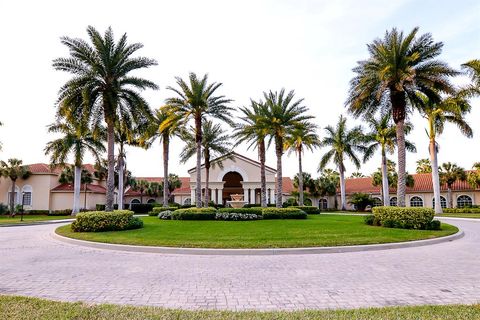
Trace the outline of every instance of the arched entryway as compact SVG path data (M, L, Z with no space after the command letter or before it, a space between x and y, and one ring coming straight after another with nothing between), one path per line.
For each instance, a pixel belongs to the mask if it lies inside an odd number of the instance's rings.
M243 194L243 188L242 184L243 178L238 172L232 171L227 173L226 173L222 179L224 182L222 200L222 201L224 205L227 201L231 200L231 194Z

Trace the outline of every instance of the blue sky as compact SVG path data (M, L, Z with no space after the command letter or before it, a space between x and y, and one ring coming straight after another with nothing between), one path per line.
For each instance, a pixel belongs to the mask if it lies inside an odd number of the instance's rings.
M393 27L407 32L418 25L421 33L431 32L435 40L445 44L441 58L455 68L468 60L480 57L480 1L208 1L83 1L81 6L66 1L1 1L0 3L0 27L3 44L0 53L0 87L2 91L0 120L5 124L0 129L0 139L3 143L0 159L15 157L23 159L25 163L47 162L48 158L43 153L44 144L55 137L46 133L46 125L54 121L54 104L58 89L69 76L53 70L50 63L55 57L66 56L67 52L58 39L61 35L86 38L85 27L90 24L102 30L111 25L118 36L127 31L130 41L143 43L145 47L139 53L158 60L159 65L140 74L160 85L161 90L144 92L152 107L159 107L170 94L164 87L174 84L174 76L186 77L190 70L200 74L208 72L212 81L223 82L222 93L235 100L234 107L247 104L250 98L258 99L264 90L294 89L298 97L304 99L319 126L334 125L341 113L346 113L344 106L352 69L358 60L367 58L366 45ZM453 161L469 169L474 161L480 161L478 149L480 145L480 99L473 99L473 111L468 118L475 131L474 139L463 138L454 127L448 127L439 141L441 148L439 162ZM156 176L162 174L161 148L157 146L147 151L132 148L128 149L128 166L136 176ZM417 143L418 153L407 155L408 171L415 171L415 161L428 156L425 122L417 113L411 118L416 128L409 138ZM177 140L172 146L171 159L173 171L184 176L194 161L177 166L182 144ZM306 153L304 169L316 175L316 168L324 149L311 153ZM284 175L293 176L297 169L296 158L292 155L284 158ZM365 174L369 174L379 166L379 157L374 157L360 169ZM240 147L237 151L256 159L256 152ZM270 150L267 159L268 165L275 166L274 152ZM454 81L459 84L464 83L466 79L461 77ZM348 172L356 171L351 164L347 164ZM357 120L350 119L350 125L362 123Z

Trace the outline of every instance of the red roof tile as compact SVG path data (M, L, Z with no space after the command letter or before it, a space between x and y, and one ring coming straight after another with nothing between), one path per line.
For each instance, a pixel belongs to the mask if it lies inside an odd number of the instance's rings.
M63 167L58 165L53 167L48 164L42 163L34 163L36 164L31 164L27 165L29 171L33 173L34 174L46 173L59 175L63 169ZM88 170L92 175L95 171L94 166L91 164L85 164L84 163L83 168Z
M52 191L65 192L73 192L74 188L73 184L68 183L64 183L57 186L50 190ZM87 191L95 193L100 193L105 194L106 192L106 188L100 185L91 184L87 184ZM83 183L81 186L82 193L85 189L85 185Z

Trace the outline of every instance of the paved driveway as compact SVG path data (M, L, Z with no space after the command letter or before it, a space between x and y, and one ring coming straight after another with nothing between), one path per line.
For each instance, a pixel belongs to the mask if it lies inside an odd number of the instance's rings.
M190 309L221 309L244 310L350 308L359 307L425 304L480 303L480 221L447 220L465 230L465 238L451 242L421 247L378 251L309 255L259 256L197 256L123 252L82 247L60 242L52 238L50 234L58 225L29 226L0 229L0 294L35 296L57 300L99 302L159 306Z

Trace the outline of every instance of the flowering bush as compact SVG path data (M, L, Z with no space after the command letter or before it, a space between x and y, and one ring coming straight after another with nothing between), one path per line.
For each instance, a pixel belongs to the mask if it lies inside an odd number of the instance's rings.
M178 207L171 206L167 207L159 206L158 207L154 207L151 209L153 210L148 213L150 217L151 216L158 216L158 214L164 211L174 211L178 209Z
M260 207L253 207L247 208L243 207L241 208L224 208L218 209L218 212L225 213L235 213L248 214L261 215L262 213L262 208Z
M166 220L170 220L173 212L172 210L166 210L159 212L157 216L160 219Z
M111 231L117 231L141 228L143 227L143 221L133 216L133 212L126 210L118 210L112 212L96 211L81 213L77 214L76 220L72 223L71 227L74 232L88 232Z
M229 212L225 212L219 211L218 213L217 211L215 218L216 220L235 221L257 220L264 218L260 215L256 214L245 213Z

